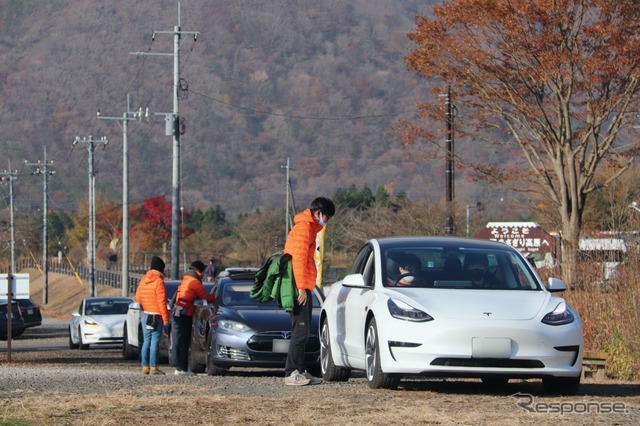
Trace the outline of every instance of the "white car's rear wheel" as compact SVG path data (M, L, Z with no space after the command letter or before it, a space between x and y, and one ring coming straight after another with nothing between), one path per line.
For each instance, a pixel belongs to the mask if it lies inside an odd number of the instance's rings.
M128 360L136 359L138 355L138 353L133 346L129 344L128 333L127 328L127 324L124 325L123 336L123 359Z
M321 327L320 346L320 365L322 377L325 381L346 381L349 379L351 370L346 368L336 366L333 361L330 343L330 335L328 321L324 320Z
M366 372L369 388L374 388L397 389L400 379L398 375L387 374L383 372L380 363L380 355L379 342L375 318L372 318L369 323L367 329L365 341L365 360Z

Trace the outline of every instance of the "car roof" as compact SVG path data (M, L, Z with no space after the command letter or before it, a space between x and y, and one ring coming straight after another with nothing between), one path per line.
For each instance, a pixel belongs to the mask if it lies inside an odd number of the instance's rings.
M230 275L226 276L218 276L217 281L249 281L253 282L255 279L255 271L244 271L242 272L236 272Z
M245 276L237 275L236 276L222 277L217 280L217 285L226 285L231 283L236 284L254 284L254 276L250 276L244 275Z
M254 267L229 267L219 273L217 277L220 278L224 277L245 276L251 276L252 280L255 274L259 269Z
M437 236L405 236L401 237L387 237L368 240L371 242L377 242L383 248L387 248L400 247L406 245L437 245L445 247L462 247L480 249L490 249L515 250L513 247L504 243L490 240L459 237Z
M105 296L101 297L97 296L95 297L90 297L83 299L86 301L111 301L109 300L116 301L123 301L127 300L130 301L133 299L131 297L115 296Z

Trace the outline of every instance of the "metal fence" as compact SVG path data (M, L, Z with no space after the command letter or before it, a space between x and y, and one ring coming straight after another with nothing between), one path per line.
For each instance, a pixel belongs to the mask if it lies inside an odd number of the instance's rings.
M53 261L48 264L48 272L57 273L72 276L77 275L80 279L88 282L90 279L90 268L81 266L73 269L68 263ZM95 284L118 288L122 288L122 276L121 271L105 270L96 269L95 276ZM143 274L139 273L129 273L128 291L130 295L134 292ZM16 260L16 266L17 270L29 268L37 268L39 267L30 257Z
M70 265L64 262L53 261L48 264L49 272L73 276L77 275L80 279L88 282L90 279L90 268L82 266L72 269ZM121 271L96 269L95 278L95 284L118 288L122 288L122 276ZM341 268L331 268L323 272L323 285L330 284L342 278L346 272ZM143 269L136 269L129 273L128 291L129 295L134 293L140 280L146 271ZM27 268L39 268L31 258L23 258L16 260L16 267L18 271ZM5 273L10 271L1 271Z

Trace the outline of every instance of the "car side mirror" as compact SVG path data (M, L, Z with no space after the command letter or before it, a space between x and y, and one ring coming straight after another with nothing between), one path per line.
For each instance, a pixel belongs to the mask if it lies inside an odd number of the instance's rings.
M350 274L345 277L342 282L343 286L359 288L363 288L367 287L364 281L364 278L362 274Z
M566 290L566 286L564 282L560 279L552 277L548 279L548 282L546 287L548 291L553 292L562 292Z

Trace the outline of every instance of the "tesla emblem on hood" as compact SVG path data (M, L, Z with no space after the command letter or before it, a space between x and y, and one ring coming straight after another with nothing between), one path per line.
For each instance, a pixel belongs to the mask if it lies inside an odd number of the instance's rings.
M291 332L287 331L283 332L282 331L282 335L283 339L287 340L290 339L291 335Z
M483 314L489 317L492 313L490 312L483 312Z

